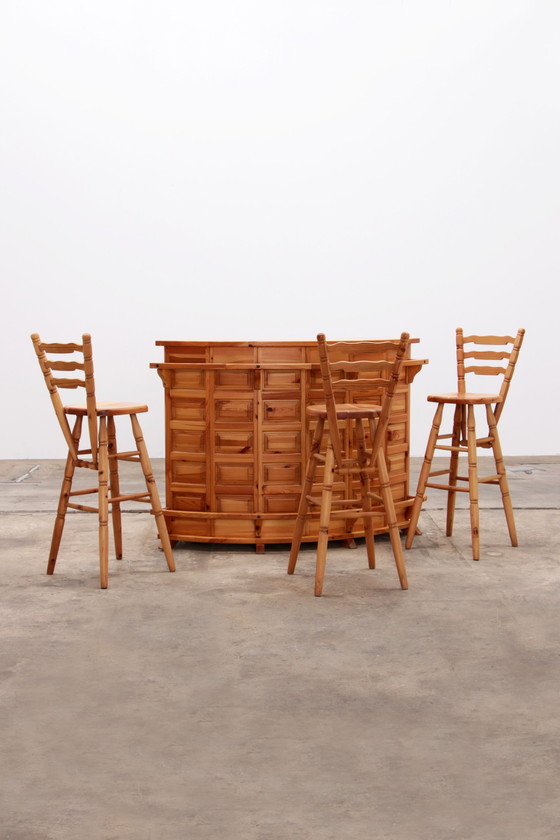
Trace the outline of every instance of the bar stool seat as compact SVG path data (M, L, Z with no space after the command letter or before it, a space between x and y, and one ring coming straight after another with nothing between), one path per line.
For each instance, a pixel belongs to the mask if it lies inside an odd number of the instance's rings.
M97 417L104 416L120 416L134 414L144 413L149 410L147 405L127 402L96 402L96 411ZM87 405L83 404L73 405L64 406L64 411L67 415L87 417L88 410Z
M462 394L457 392L434 394L427 397L427 402L442 403L446 403L458 405L482 405L499 403L503 400L499 394L467 393Z

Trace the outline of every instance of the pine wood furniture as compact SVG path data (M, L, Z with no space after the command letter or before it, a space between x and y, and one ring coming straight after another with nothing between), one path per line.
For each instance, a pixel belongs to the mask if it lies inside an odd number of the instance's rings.
M316 560L315 595L322 596L330 521L337 518L343 522L363 520L369 568L375 568L375 553L372 517L380 510L386 519L401 588L408 589L407 578L394 503L389 482L385 450L385 441L390 411L397 387L403 360L408 348L409 334L403 332L399 341L377 343L375 350L384 354L384 359L376 359L376 376L372 379L371 342L327 342L324 333L317 336L325 403L307 406L307 415L315 425L297 516L288 567L288 574L294 573L305 525L314 508L319 508L319 529ZM312 495L316 469L320 465L324 468L321 492L318 498ZM372 481L376 477L378 481L377 493L373 492ZM325 432L327 437L326 452L321 451ZM336 493L337 487L342 491L342 497Z
M518 545L512 505L497 426L503 410L525 331L521 328L515 336L473 335L465 336L459 327L456 331L456 343L458 392L430 395L427 399L437 405L422 467L407 534L406 547L410 548L414 538L426 487L447 491L447 512L446 535L452 536L456 493L469 492L473 560L480 560L478 483L499 485L512 547ZM467 374L503 377L498 393L479 393L467 392L465 378ZM496 474L482 478L477 475L477 448L491 449L495 460ZM455 406L452 433L439 434L444 408L448 405ZM487 436L477 438L475 406L484 406L488 428ZM431 471L431 465L435 449L450 453L449 465L446 469ZM460 454L468 455L468 475L458 475ZM448 484L434 483L428 479L448 474ZM484 364L468 364L470 359ZM474 349L465 349L465 345L474 345ZM439 444L440 440L448 440L449 444ZM466 482L467 486L459 486L457 482Z
M214 342L156 341L156 345L164 348L164 362L153 363L165 387L166 471L166 507L164 511L171 541L253 544L260 553L266 544L292 542L305 466L311 444L311 430L305 410L310 403L324 401L316 341L300 342ZM386 450L390 482L400 528L407 528L412 500L408 490L410 383L427 360L411 360L407 351L390 413ZM332 522L328 537L349 540L364 534L361 522ZM304 530L303 541L317 541L318 525L311 519ZM373 533L388 531L386 518L381 511L373 519ZM372 370L382 354L381 343L371 351Z
M57 417L68 447L68 453L50 549L47 573L53 575L68 509L97 513L99 520L100 587L105 590L108 585L108 512L111 507L116 558L122 558L121 503L135 500L151 504L151 513L155 516L162 548L170 571L176 571L173 554L150 461L137 415L148 410L146 405L131 403L101 403L96 401L91 336L84 333L81 343L44 343L35 332L31 337ZM122 495L119 488L118 460L139 462L143 472L147 492ZM129 416L137 449L133 451L117 452L115 417ZM71 490L76 467L97 472L97 486L87 489ZM85 388L86 404L64 406L58 389ZM75 496L98 494L98 507L70 502ZM80 449L83 419L87 420L88 449ZM64 355L67 361L51 360L50 356ZM69 377L65 374L77 372L84 373ZM71 429L69 417L76 418Z

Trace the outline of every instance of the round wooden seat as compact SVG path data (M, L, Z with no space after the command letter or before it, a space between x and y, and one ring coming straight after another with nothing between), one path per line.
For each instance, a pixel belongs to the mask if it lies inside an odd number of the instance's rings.
M148 405L125 402L97 402L96 409L97 416L112 416L129 415L148 412ZM72 405L64 407L64 412L69 415L76 416L87 416L87 406L82 404L80 405Z
M349 419L374 419L380 416L382 410L381 406L373 405L360 405L359 404L336 404L336 415L339 420ZM308 416L327 418L327 407L324 403L323 405L314 405L308 406L307 410Z
M501 395L480 393L463 393L453 392L431 395L427 397L427 401L436 403L462 405L487 405L497 403L502 401Z

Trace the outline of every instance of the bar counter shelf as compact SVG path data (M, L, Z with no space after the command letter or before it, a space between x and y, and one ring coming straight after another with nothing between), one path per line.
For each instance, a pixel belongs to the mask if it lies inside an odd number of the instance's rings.
M164 348L164 362L151 364L163 381L165 396L166 521L171 541L253 544L260 553L266 544L291 542L312 429L306 416L307 405L324 401L316 342L217 342L155 341ZM400 528L407 529L413 502L409 489L410 383L428 359L406 359L393 403L386 444L390 481ZM364 534L361 520L334 520L328 538L349 541ZM311 519L303 540L317 540L318 518ZM351 487L335 484L333 492L341 498L350 498ZM383 515L374 520L375 533L387 532ZM378 402L375 394L361 396L364 402ZM376 354L371 355L374 372Z

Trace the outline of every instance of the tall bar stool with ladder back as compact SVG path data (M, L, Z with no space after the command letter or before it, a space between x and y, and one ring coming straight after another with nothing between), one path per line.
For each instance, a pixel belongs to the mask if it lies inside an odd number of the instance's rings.
M497 425L502 413L524 336L525 330L519 329L516 336L473 335L465 336L460 328L456 330L456 343L458 392L429 395L427 399L437 405L421 471L406 538L406 548L412 547L426 488L440 489L447 492L447 510L446 535L451 537L453 530L456 492L469 492L472 547L473 560L480 560L478 484L499 485L512 547L518 545L512 505ZM499 391L492 393L467 392L465 378L467 374L503 377ZM485 477L478 475L477 452L479 448L492 451L496 470L495 474ZM439 434L444 410L447 405L455 406L452 433ZM484 406L488 430L484 437L477 437L475 406ZM449 453L449 465L445 469L431 470L435 450ZM468 471L466 476L458 475L460 454L467 455ZM429 481L447 475L448 483Z
M394 503L389 482L385 451L385 440L392 402L409 342L409 333L402 333L400 340L383 342L327 342L324 333L317 336L320 366L325 400L325 404L308 406L307 415L315 426L300 500L287 573L294 573L307 518L318 510L319 518L315 581L315 596L322 596L330 520L335 518L349 520L363 518L369 568L375 568L374 530L373 517L385 516L401 589L408 589L408 583ZM311 496L316 468L323 466L323 479L320 498ZM324 431L327 439L326 452L320 451ZM336 392L348 401L342 402L334 397ZM380 352L387 356L379 360Z
M146 405L126 402L102 403L96 401L91 336L84 333L81 343L44 343L35 332L31 337L58 420L68 447L68 451L46 574L54 574L67 509L97 513L99 520L100 587L105 590L108 585L108 512L111 507L115 551L117 559L122 558L121 503L131 501L145 502L151 505L151 512L155 517L160 541L169 571L175 572L175 563L157 488L137 415L148 410ZM119 487L118 460L138 462L142 468L147 492L122 495ZM122 453L117 451L115 417L129 416L137 449ZM76 467L97 472L97 486L86 489L71 490ZM66 389L85 388L86 403L77 405L63 405L59 388ZM98 494L98 507L71 502L76 496ZM80 450L83 420L86 419L89 448ZM66 361L52 360L48 357L61 355L72 358ZM83 371L83 379L79 374L69 377L65 374ZM69 422L70 417L75 418L71 429Z

